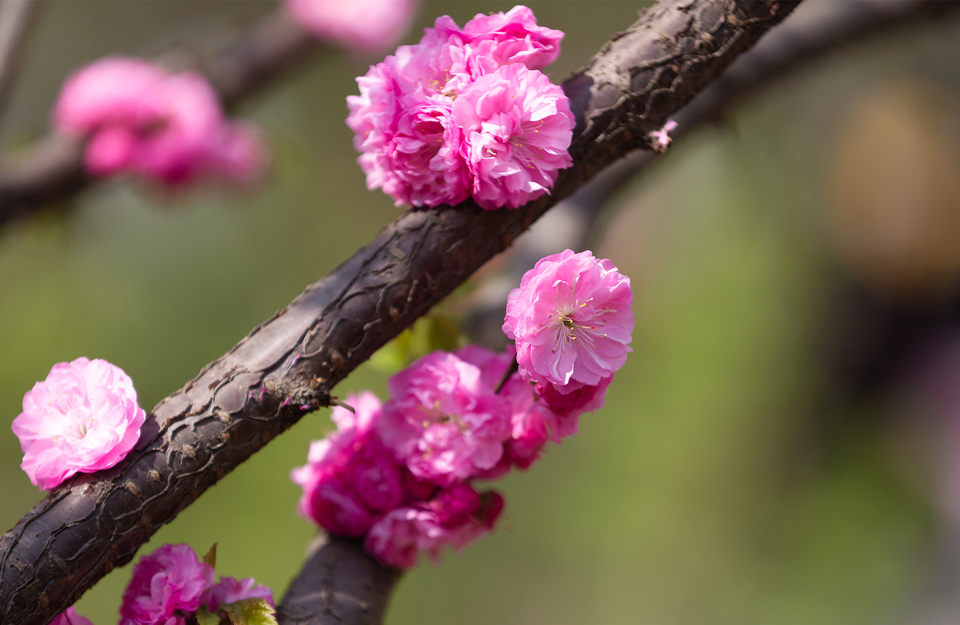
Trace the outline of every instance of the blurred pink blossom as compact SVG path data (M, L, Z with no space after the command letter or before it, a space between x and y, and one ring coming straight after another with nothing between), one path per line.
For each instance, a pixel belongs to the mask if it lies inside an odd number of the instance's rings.
M217 612L221 605L227 605L253 598L261 598L266 600L271 606L275 606L272 590L260 584L256 584L255 579L249 578L238 580L232 577L221 577L218 582L211 587L208 599L208 606L211 613Z
M82 615L77 614L73 606L67 608L64 612L54 618L50 625L93 625L91 621Z
M194 551L186 544L166 544L147 556L142 556L133 569L131 579L123 595L120 611L120 625L185 625L184 613L194 612L206 601L208 593L214 581L214 571L212 567L200 561Z
M503 330L516 344L521 377L543 385L552 384L559 394L570 394L583 386L598 385L623 365L630 348L634 323L632 304L633 298L629 278L622 276L609 259L597 260L589 250L578 254L569 250L542 259L522 277L520 287L509 293Z
M606 391L613 379L614 373L609 376L601 379L597 385L586 385L567 393L559 392L555 384L536 384L536 394L543 407L548 411L550 428L554 442L559 443L561 439L577 433L578 429L579 418L583 413L596 411L604 407Z
M287 9L300 24L319 38L335 42L348 48L364 52L376 52L389 49L406 33L410 26L417 8L417 0L285 0Z
M377 522L366 536L364 544L366 550L384 565L404 569L416 566L419 554L424 551L435 563L439 561L441 552L447 547L452 547L458 552L492 530L503 508L503 498L497 493L491 492L478 495L469 486L460 486L456 492L447 491L426 506L398 508L388 513Z
M204 175L239 181L249 181L261 172L266 162L266 151L259 134L251 125L231 123L224 119L218 97L204 78L193 71L171 75L158 67L137 59L107 57L71 75L64 86L53 113L53 124L58 131L71 136L88 137L85 155L85 165L91 174L101 176L130 172L170 185L185 183Z
M24 456L21 466L33 484L44 490L51 490L78 472L90 473L112 467L121 461L137 442L146 414L139 406L132 380L119 368L103 360L91 360L81 357L71 362L55 364L44 381L36 383L23 399L23 412L14 419L11 429L19 439Z

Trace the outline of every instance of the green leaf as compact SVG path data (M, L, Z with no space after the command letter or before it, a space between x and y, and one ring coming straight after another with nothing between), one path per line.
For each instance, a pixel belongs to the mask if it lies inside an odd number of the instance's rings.
M275 610L265 599L259 598L251 598L231 604L221 606L221 609L225 611L231 622L235 625L277 625L277 621L275 617Z
M219 625L220 619L218 615L210 613L204 605L196 613L196 618L199 625Z
M214 543L208 552L204 555L202 559L204 563L208 564L211 568L215 569L216 561L216 551L218 543Z
M453 351L467 343L460 334L458 325L448 316L433 313L417 320L412 327L404 331L377 351L370 359L371 365L377 369L386 373L395 373L403 369L422 356L437 350Z

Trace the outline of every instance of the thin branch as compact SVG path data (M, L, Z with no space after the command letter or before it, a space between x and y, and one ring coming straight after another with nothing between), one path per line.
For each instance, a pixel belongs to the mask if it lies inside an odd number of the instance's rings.
M671 134L675 140L723 117L732 105L754 95L774 82L810 65L828 55L892 31L901 32L925 23L956 15L960 10L960 2L937 0L848 0L844 2L824 2L804 5L785 22L732 64L730 68L677 114L678 128ZM506 296L538 259L566 248L581 250L586 246L596 223L611 197L649 165L658 160L658 155L651 151L638 151L611 166L552 210L548 218L557 222L559 227L538 229L544 236L538 237L534 231L515 249L515 260L502 276L486 282L475 297L473 308L461 326L474 342L499 350L507 341L501 329Z
M38 0L0 0L0 115L2 115L19 72L23 48L27 38L26 36L38 8Z
M308 550L307 559L299 575L295 578L278 608L277 616L279 625L380 625L390 593L402 574L399 570L383 568L362 550L361 541L339 537L329 537L322 534Z
M233 109L323 47L314 37L298 25L282 7L211 56L200 56L188 51L171 52L164 56L186 58L189 65L197 68L205 75L219 95L226 108ZM45 206L68 198L88 187L96 180L85 172L82 159L83 145L81 141L52 134L40 140L33 146L9 159L0 166L0 226L12 220L27 217ZM31 2L35 0L2 0L6 3Z
M0 540L0 609L5 623L46 624L110 570L131 560L140 546L220 478L311 411L330 403L330 390L375 351L426 312L529 227L544 212L622 156L649 143L651 134L794 8L796 1L669 0L643 12L638 21L616 37L563 85L578 123L571 149L574 165L560 174L552 194L515 210L483 211L471 203L428 211L411 211L398 218L372 242L251 333L224 356L205 367L195 379L156 406L134 451L117 467L92 475L79 475L52 492Z

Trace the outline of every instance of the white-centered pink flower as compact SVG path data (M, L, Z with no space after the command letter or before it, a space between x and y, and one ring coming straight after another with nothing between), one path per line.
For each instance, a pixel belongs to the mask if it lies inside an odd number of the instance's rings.
M257 131L248 125L229 122L224 118L218 97L206 80L195 72L186 72L172 75L160 68L142 60L110 57L96 62L72 75L64 85L53 113L53 124L58 131L71 136L88 138L84 156L86 169L93 175L104 176L125 172L135 173L152 180L172 185L188 182L205 175L240 181L250 180L261 171L266 161L265 149Z
M121 369L103 360L79 358L71 362L54 365L44 382L38 382L23 398L23 412L12 422L12 429L19 439L24 456L21 466L33 484L44 490L51 490L78 472L89 473L112 467L121 461L137 442L145 416L144 410L139 407L132 381Z
M629 278L622 276L610 260L597 260L589 250L579 254L566 250L542 259L522 277L520 286L509 294L503 331L515 341L520 372L524 379L551 385L561 394L569 394L585 386L595 386L618 370L625 362L634 325L632 306L633 296Z
M361 52L377 52L390 48L408 31L417 8L418 0L285 0L287 9L300 24L319 38L330 41Z

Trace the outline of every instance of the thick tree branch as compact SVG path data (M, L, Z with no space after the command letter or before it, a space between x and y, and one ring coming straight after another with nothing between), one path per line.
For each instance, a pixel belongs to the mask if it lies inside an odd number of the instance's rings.
M484 211L471 204L405 213L369 244L207 367L187 385L158 404L135 449L121 465L94 475L79 475L51 493L0 540L0 610L6 623L43 624L68 606L112 568L128 562L147 539L219 479L308 412L330 402L330 389L373 353L468 278L477 268L506 247L547 209L625 153L649 143L648 136L724 70L739 55L794 8L796 1L670 0L645 11L634 25L618 35L564 85L578 122L571 150L575 165L562 173L552 194L516 210Z
M182 51L167 56L178 57L178 63L196 67L206 76L228 109L234 108L323 46L295 22L282 7L213 55L205 56ZM0 168L0 226L11 220L26 217L44 206L70 197L95 181L85 173L82 158L83 146L81 141L52 134L25 151L5 161ZM29 3L37 0L2 0L6 3ZM4 94L0 89L0 106Z

